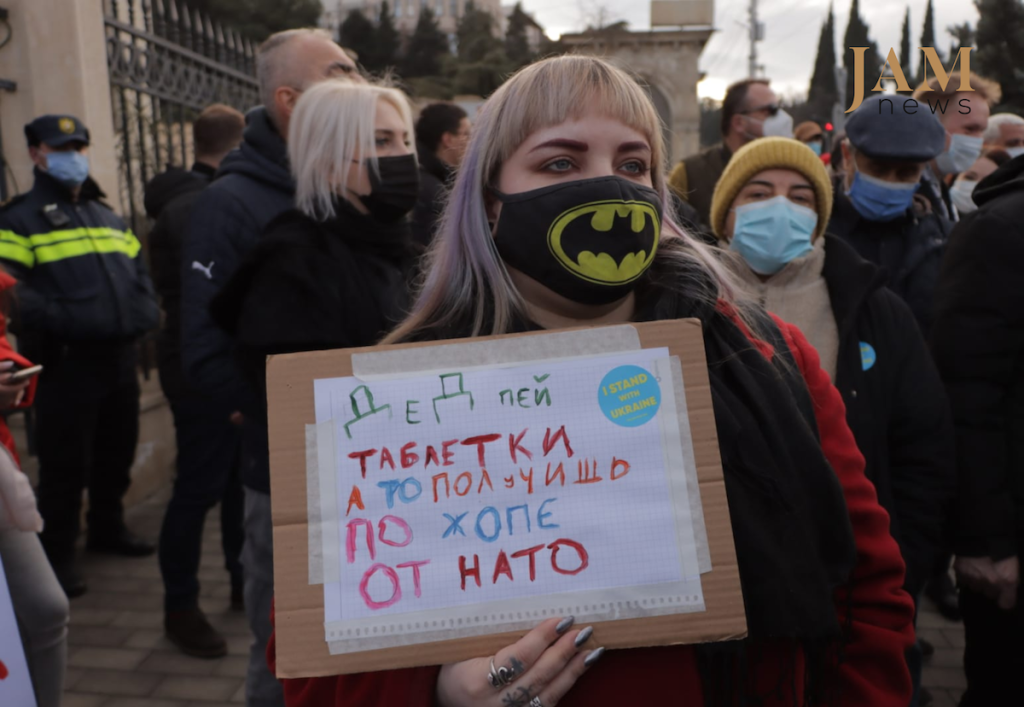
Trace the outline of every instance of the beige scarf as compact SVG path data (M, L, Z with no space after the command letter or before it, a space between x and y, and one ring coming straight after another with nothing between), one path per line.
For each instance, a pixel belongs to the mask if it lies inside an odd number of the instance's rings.
M825 260L824 239L819 237L810 253L792 261L764 282L749 267L738 252L728 250L724 251L723 262L739 277L749 294L756 297L766 310L797 326L819 353L822 367L834 381L836 372L839 341L839 333L832 309L826 283L822 275Z

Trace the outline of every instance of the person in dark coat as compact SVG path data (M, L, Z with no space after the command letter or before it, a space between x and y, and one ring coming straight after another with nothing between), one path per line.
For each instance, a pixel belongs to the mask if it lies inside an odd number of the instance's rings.
M406 216L414 205L418 188L416 159L408 147L413 131L410 108L400 92L393 89L329 81L307 90L296 106L289 138L289 156L297 184L296 207L272 221L258 245L210 305L213 317L235 339L242 366L259 389L265 390L265 356L278 353L373 345L404 316L408 298L408 281L416 257ZM340 163L349 177L340 193L332 190L330 175L336 174ZM351 124L369 128L348 144L342 126ZM259 421L266 425L266 408L261 409Z
M877 489L879 502L890 514L890 531L898 543L906 565L904 588L916 601L942 548L943 529L954 491L952 420L943 385L910 308L884 285L885 275L839 238L822 235L833 203L827 170L814 152L794 140L766 138L739 149L722 175L711 204L712 226L729 247L722 259L773 314L798 326L820 354L823 369L830 374L845 403L847 420L865 460L865 472ZM921 653L913 649L907 656L915 686L920 686Z
M952 222L936 209L936 203L929 195L925 166L946 148L946 129L930 111L907 112L899 99L877 95L866 99L847 121L847 134L839 146L843 156L840 176L835 183L835 199L828 232L845 240L864 258L882 267L887 273L886 284L910 306L924 335L928 336L932 321L935 289ZM927 591L943 615L952 620L959 619L958 598L949 573L950 557L947 551L937 560Z
M447 187L462 159L470 133L470 123L466 113L462 108L452 103L438 102L426 106L422 111L415 125L418 158L420 167L420 192L412 216L412 231L415 241L425 247L430 244L439 218L444 209Z
M864 258L884 268L888 275L887 285L909 305L926 337L931 325L935 286L952 223L933 209L931 201L918 193L926 164L945 149L945 129L929 111L906 113L901 106L891 109L892 100L884 96L871 96L847 120L847 138L842 142L843 160L842 177L835 183L835 199L828 231L848 242Z
M566 55L528 65L496 91L482 108L460 177L456 181L430 266L410 317L387 336L386 344L639 322L697 318L702 325L714 411L706 421L717 426L749 636L715 645L602 650L600 629L586 630L597 608L581 606L572 617L550 616L518 641L457 663L333 676L282 680L291 707L494 707L498 705L633 706L754 704L769 707L827 703L841 706L906 707L911 683L900 657L912 640L912 601L901 589L903 564L844 417L842 402L812 348L795 327L770 317L750 301L737 299L734 279L676 225L666 204L661 121L646 92L630 75L594 57ZM565 268L549 246L547 234L562 214L593 202L647 204L657 216L638 233L622 218L607 226L582 218L581 244L593 253L620 239L621 252L635 253L659 237L658 247L610 280L598 281ZM545 101L544 117L536 115L537 101Z
M182 250L182 357L187 382L232 411L230 418L241 427L241 477L245 491L244 604L254 638L250 652L245 694L249 707L279 707L284 703L280 685L267 668L265 652L270 633L269 616L273 585L273 550L270 511L268 443L264 424L247 424L243 410L260 410L260 398L237 365L231 338L210 319L209 303L259 239L268 223L294 205L294 182L289 171L285 140L296 101L305 89L329 77L362 81L353 60L324 30L298 29L275 33L259 47L256 62L262 105L248 112L242 146L225 157L215 181L196 198Z
M231 411L186 384L182 372L180 339L181 329L181 245L195 199L210 182L223 158L241 142L245 116L229 106L216 104L204 109L193 124L195 161L190 171L173 166L147 183L144 204L155 224L149 234L150 256L154 281L165 317L156 343L161 386L170 404L175 424L177 447L177 475L160 534L159 557L165 592L165 631L169 639L188 655L211 658L226 655L227 642L206 619L198 604L199 592L198 572L200 564L203 527L207 512L220 502L221 535L226 567L231 579L231 608L239 612L243 607L243 577L241 563L243 498L238 466L239 436L237 427L230 422Z
M18 336L21 352L45 369L40 375L35 407L35 431L39 462L39 509L46 523L40 537L58 579L70 599L83 594L87 588L75 557L84 488L89 490L87 547L92 551L134 557L152 555L156 546L132 533L125 524L123 499L130 486L139 430L140 396L136 341L158 325L159 311L139 239L105 202L105 195L89 176L89 131L81 121L71 115L44 115L24 126L29 155L34 165L34 186L0 208L0 263L17 281L12 302L11 330Z
M932 350L950 397L956 430L958 481L955 571L961 588L960 599L966 637L964 658L967 686L961 706L1004 704L1020 691L1020 676L1024 670L1024 597L1019 579L1019 558L1024 546L1024 289L1021 285L1021 265L1024 261L1024 157L1020 155L983 180L972 194L980 209L965 216L954 231L939 282L936 301L936 320L931 336Z
M793 120L781 107L766 78L753 78L739 81L728 87L721 108L721 142L683 159L671 172L669 183L675 194L696 209L701 226L709 225L711 199L718 180L735 151L752 141L765 136L793 137Z

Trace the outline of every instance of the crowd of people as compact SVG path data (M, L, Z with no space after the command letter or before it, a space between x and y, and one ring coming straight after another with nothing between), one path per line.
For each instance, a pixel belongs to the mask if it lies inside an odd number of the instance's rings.
M185 653L206 659L225 655L227 643L200 610L198 573L205 515L218 504L231 609L246 612L253 636L245 690L250 707L383 705L548 707L596 704L923 705L922 659L932 648L915 637L916 612L925 593L966 626L964 706L1001 704L1024 664L1018 554L1024 533L1024 291L1013 283L1024 252L1024 117L991 113L1001 88L975 74L971 93L932 78L913 93L921 106L937 101L969 110L902 110L903 97L879 94L863 101L833 143L816 122L795 126L764 78L732 85L722 102L721 143L668 165L661 121L643 86L626 71L598 58L567 54L521 68L486 100L473 120L454 103L434 103L416 113L403 92L363 76L350 56L320 30L289 30L268 38L257 53L260 105L244 115L224 105L209 106L193 123L195 161L190 170L172 167L146 185L149 267L139 243L88 175L89 130L74 116L43 115L24 130L36 171L33 189L0 209L0 292L19 351L0 334L0 408L34 407L40 483L33 495L5 424L0 425L0 549L41 707L60 705L69 600L88 591L76 558L83 489L88 488L87 549L132 557L157 552L165 586L165 634ZM606 651L571 617L551 618L496 654L455 664L332 677L278 680L274 674L273 561L265 361L272 354L680 318L701 320L749 635L739 642ZM571 207L601 199L647 203L659 216L659 247L620 283L593 282L562 266L547 246L547 225ZM137 340L156 327L160 382L174 414L178 470L157 546L137 536L124 523L123 503L138 435ZM633 254L641 233L593 231L596 252Z

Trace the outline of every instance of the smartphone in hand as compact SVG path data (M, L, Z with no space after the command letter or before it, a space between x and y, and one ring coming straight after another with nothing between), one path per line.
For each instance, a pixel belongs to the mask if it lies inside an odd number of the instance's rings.
M10 378L5 383L19 383L27 380L39 374L43 369L42 364L33 366L18 370L11 374Z

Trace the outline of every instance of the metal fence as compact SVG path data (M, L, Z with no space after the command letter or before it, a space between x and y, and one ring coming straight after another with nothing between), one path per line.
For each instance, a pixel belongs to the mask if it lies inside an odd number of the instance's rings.
M255 45L247 39L176 0L103 0L107 56L119 165L119 192L121 211L136 233L143 237L147 230L143 201L143 188L147 181L170 165L188 166L192 156L191 123L201 110L212 103L224 103L244 111L258 103L258 86L255 77Z

